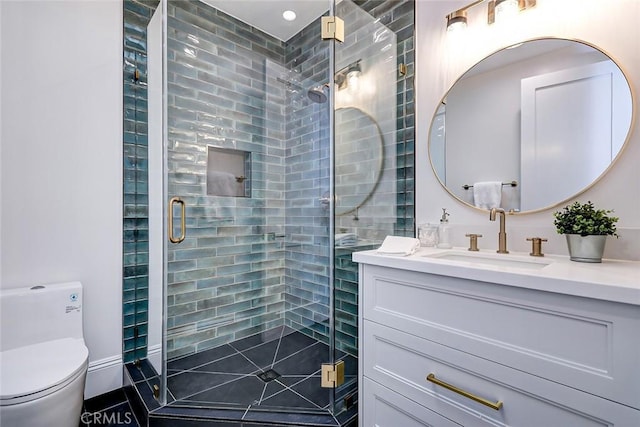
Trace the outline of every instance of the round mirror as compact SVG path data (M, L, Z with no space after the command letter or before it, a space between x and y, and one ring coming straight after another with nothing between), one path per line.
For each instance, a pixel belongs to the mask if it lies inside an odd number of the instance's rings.
M528 212L553 207L585 191L607 171L621 151L630 133L633 113L633 101L629 83L616 63L601 51L585 43L561 39L541 39L529 41L498 51L478 63L459 78L444 97L432 120L429 141L430 160L437 177L450 194L467 204L482 209L499 207L512 212Z
M336 108L335 115L335 215L342 215L353 211L363 205L376 188L382 171L383 143L381 132L377 123L370 115L355 107Z

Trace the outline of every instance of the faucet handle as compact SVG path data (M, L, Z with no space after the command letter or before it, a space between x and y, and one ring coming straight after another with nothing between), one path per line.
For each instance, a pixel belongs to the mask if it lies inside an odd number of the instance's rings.
M546 242L549 240L545 238L536 237L532 237L530 238L526 238L527 241L531 241L532 243L532 252L530 252L530 256L543 257L544 255L542 252L542 242Z
M478 242L478 238L483 236L480 234L466 234L465 236L470 238L470 241L468 250L471 251L479 251L477 244Z

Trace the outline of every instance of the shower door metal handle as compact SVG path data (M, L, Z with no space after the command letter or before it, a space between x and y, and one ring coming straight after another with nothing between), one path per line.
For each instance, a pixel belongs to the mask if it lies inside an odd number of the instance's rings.
M182 242L185 238L186 234L186 222L185 218L186 208L184 201L178 197L174 197L169 200L168 217L168 229L169 239L171 243L178 243ZM173 233L173 225L174 221L173 214L173 209L175 204L181 204L181 233L179 237L175 237Z

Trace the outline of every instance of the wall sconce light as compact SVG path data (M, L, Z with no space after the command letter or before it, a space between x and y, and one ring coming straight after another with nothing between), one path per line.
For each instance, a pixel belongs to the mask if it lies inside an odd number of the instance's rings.
M496 21L505 21L514 16L519 12L518 0L495 0L495 17Z
M357 89L359 78L361 74L362 70L360 65L361 59L358 60L339 70L335 75L335 82L339 90L345 89L350 86L355 89Z
M492 24L498 22L505 22L515 16L518 12L532 8L536 5L536 0L490 0L488 4L488 24Z
M487 21L489 25L500 21L507 21L519 12L536 6L536 0L487 0L488 7L487 16ZM451 13L446 16L447 26L447 31L457 31L455 30L466 28L467 24L467 10L476 5L486 0L477 0Z
M451 13L446 16L447 24L447 31L451 31L449 32L460 30L466 28L467 24L467 16L466 11L473 6L484 1L485 0L477 0Z
M467 22L466 9L464 10L458 10L453 12L446 17L447 21L447 31L449 32L458 31L463 29L467 27Z

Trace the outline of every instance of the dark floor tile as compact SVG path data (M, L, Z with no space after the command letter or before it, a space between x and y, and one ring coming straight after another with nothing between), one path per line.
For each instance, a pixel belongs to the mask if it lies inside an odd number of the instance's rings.
M260 402L260 408L263 409L266 407L289 408L297 408L320 409L310 401L287 389L286 389L281 392L267 398Z
M188 370L193 368L228 356L238 352L232 347L226 344L221 346L183 357L168 362L167 369L174 370Z
M202 372L186 371L179 374L168 377L167 382L168 388L173 396L177 399L182 399L188 396L199 393L210 388L218 386L224 383L238 379L239 375L227 374L217 374Z
M259 404L265 385L266 384L254 376L250 375L202 392L189 397L188 400L202 402L221 403L241 405Z
M84 403L84 410L88 412L97 412L114 406L127 401L127 398L125 394L124 389L120 388L86 400Z
M321 388L321 378L319 375L310 377L298 383L290 388L299 394L300 394L320 407L326 407L329 403L330 393L333 393L333 389Z
M345 427L358 427L358 419L357 406L341 413L336 417L338 422L340 426Z
M144 375L141 371L140 368L133 363L127 363L125 366L129 375L129 376L133 382L136 382L141 381L145 379Z
M336 417L337 421L341 427L358 427L358 405L354 403L354 405L345 411L340 412ZM357 395L354 400L357 402Z
M346 355L339 359L345 361L345 376L357 376L358 370L358 359L350 355Z
M108 427L121 426L140 427L128 402L124 402L104 411L96 412L86 412L82 414L81 421L86 422L85 426L89 427L98 426Z
M140 369L145 378L148 379L159 376L158 375L158 374L148 359L144 359L140 361Z
M283 375L276 380L286 386L291 386L295 384L308 378L308 375Z
M285 389L285 387L281 384L276 381L272 381L272 382L267 383L263 393L262 396L262 400L265 400L277 393L278 393Z
M280 342L276 357L276 362L287 357L316 343L318 341L299 332L294 332L288 335L283 336Z
M335 396L336 401L340 401L344 399L353 400L353 396L357 396L357 388L358 384L357 381L357 377L353 376L346 376L345 381L335 392L334 396Z
M194 371L203 372L224 373L245 374L249 374L258 371L258 367L242 355L236 353L236 354L229 356L211 363L206 364L195 369Z
M259 345L276 340L277 340L282 336L283 332L287 333L290 328L282 327L278 327L235 341L229 344L235 348L239 351L243 351L255 346Z
M244 351L241 353L255 364L261 368L269 368L272 366L278 345L278 341L276 340L252 348Z
M319 370L320 370L322 363L327 363L329 359L329 349L325 344L317 343L275 364L273 367L276 371L290 375L310 375Z
M151 383L150 385L148 381L141 381L134 384L135 388L142 400L142 402L149 411L157 408L160 406L159 402L155 398Z
M136 386L130 385L125 387L124 386L124 390L130 405L134 413L136 418L141 426L146 426L148 418L148 411L143 401L135 387Z

